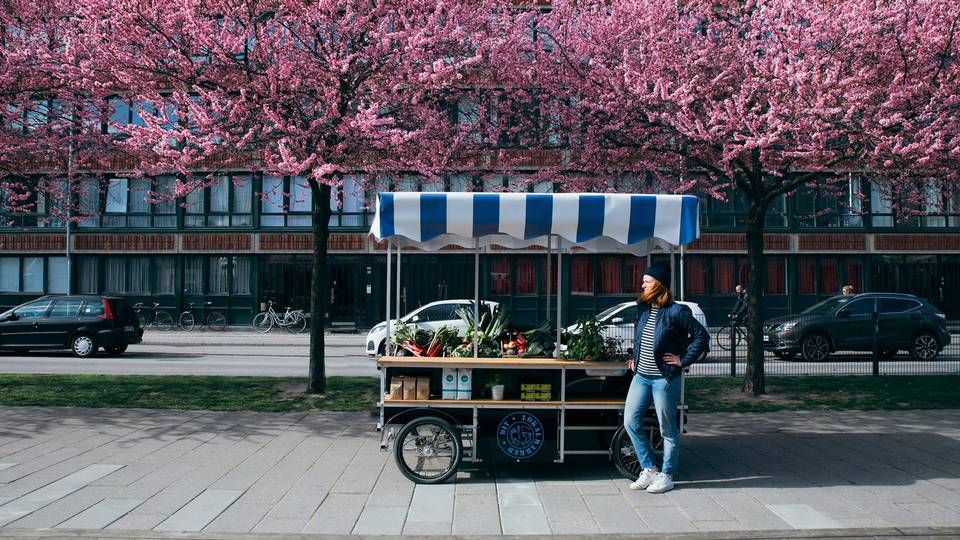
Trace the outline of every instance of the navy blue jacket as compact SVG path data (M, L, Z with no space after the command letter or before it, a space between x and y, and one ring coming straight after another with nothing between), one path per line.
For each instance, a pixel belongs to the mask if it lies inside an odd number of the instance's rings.
M682 373L682 368L688 366L696 361L709 350L709 333L694 317L689 307L672 301L669 305L660 308L656 323L653 350L655 362L665 378L672 379ZM639 356L641 332L650 314L650 306L646 304L639 304L637 321L635 328L634 350L633 355L635 366ZM673 353L681 358L682 367L668 364L662 359L665 353Z

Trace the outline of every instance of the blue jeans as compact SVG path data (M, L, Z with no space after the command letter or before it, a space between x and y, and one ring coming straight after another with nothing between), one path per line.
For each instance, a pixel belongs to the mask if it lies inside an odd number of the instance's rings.
M653 377L640 374L636 374L633 379L625 401L624 418L624 426L636 450L638 458L643 468L651 468L656 466L655 454L652 450L649 439L643 429L643 419L651 401L653 401L663 441L664 451L664 462L661 471L667 474L674 475L677 469L679 453L679 432L677 422L677 407L679 403L682 380L679 376L671 380L661 377Z

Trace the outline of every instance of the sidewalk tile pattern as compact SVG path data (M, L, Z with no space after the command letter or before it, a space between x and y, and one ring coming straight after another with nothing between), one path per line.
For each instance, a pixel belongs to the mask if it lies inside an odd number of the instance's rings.
M10 407L0 409L0 527L6 530L55 528L236 533L290 533L448 535L662 533L902 527L960 527L960 410L888 412L801 412L694 415L681 443L681 469L675 490L661 496L633 491L604 460L583 459L564 465L464 465L451 482L440 485L415 485L399 473L390 453L381 452L371 416L364 413L259 413Z

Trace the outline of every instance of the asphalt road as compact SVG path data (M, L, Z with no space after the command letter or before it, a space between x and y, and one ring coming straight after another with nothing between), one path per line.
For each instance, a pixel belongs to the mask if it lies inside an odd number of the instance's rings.
M248 332L148 332L142 344L132 346L121 356L109 356L101 353L90 359L75 358L67 351L32 352L24 354L0 353L0 372L9 373L110 374L145 375L208 375L306 377L308 373L309 338L306 334L294 335L276 333L261 335ZM377 376L376 364L367 357L363 349L363 335L327 335L325 347L327 376ZM769 356L765 364L766 375L870 375L874 366L866 354L837 354L825 363L785 362ZM903 355L894 361L880 363L879 372L884 375L949 373L960 373L960 357L951 354L933 362L916 363ZM691 367L691 375L730 376L730 362L724 351L714 351L708 359ZM742 360L736 364L736 374L742 377L745 367Z

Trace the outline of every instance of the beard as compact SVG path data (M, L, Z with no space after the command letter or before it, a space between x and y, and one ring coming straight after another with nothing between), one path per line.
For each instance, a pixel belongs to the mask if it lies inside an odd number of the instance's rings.
M643 290L640 296L640 302L646 304L653 304L655 300L659 294L658 288L653 288Z

